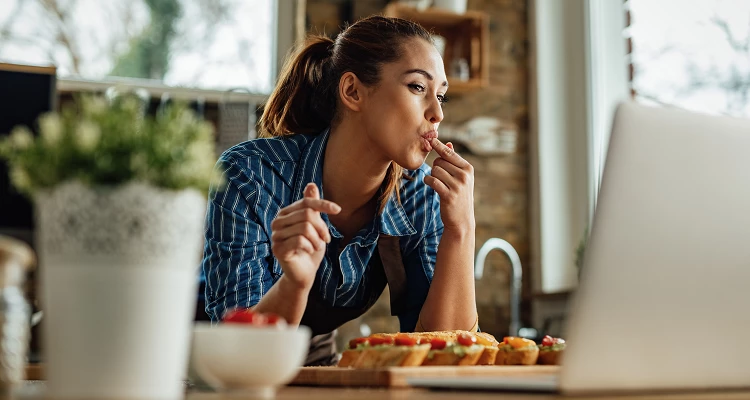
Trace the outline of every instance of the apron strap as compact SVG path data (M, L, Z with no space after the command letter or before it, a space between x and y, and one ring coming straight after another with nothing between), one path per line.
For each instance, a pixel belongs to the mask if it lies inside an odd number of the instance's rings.
M377 246L388 283L390 296L391 315L396 316L401 314L405 307L406 299L406 275L400 247L399 237L380 234L378 241Z
M373 255L369 294L367 302L360 308L332 307L323 302L320 297L320 291L317 280L310 292L307 305L301 323L311 328L313 333L305 366L327 366L336 365L338 361L335 344L335 329L342 324L360 316L368 310L380 296L387 282L389 286L390 296L391 314L395 316L401 314L405 308L406 288L406 275L401 254L399 237L390 236L380 234L377 245L378 256Z

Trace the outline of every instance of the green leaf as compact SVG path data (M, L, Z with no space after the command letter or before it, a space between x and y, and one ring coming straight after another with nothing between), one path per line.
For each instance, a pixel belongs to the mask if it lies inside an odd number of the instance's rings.
M103 96L83 95L76 98L75 107L68 107L57 113L44 114L38 121L40 136L35 138L27 127L15 127L12 134L0 139L0 158L9 163L13 185L20 191L28 195L70 180L79 180L90 185L120 185L134 180L173 190L195 188L205 193L208 188L215 159L212 125L199 118L183 103L177 102L159 111L155 117L143 115L144 105L137 96L126 94L107 101Z

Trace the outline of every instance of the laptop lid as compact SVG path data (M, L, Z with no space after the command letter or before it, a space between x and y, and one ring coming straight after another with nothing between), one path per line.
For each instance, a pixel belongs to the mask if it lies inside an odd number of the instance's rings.
M559 382L564 392L749 387L750 383L748 332L750 328L750 143L750 121L726 117L709 116L672 109L661 109L626 103L620 105L616 113L596 210L584 262L581 283L574 296L567 332L568 344Z

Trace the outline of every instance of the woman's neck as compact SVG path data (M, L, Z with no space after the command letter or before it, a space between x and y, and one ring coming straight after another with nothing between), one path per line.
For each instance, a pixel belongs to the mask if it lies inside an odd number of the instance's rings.
M324 195L326 199L335 202L343 208L338 217L355 215L360 211L368 211L374 203L379 190L384 180L390 161L379 157L381 153L369 139L361 124L346 119L331 129L325 153L323 172Z

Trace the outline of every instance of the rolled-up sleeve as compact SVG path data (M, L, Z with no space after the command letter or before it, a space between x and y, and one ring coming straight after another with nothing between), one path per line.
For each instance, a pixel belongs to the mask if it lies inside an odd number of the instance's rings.
M215 180L211 182L206 220L204 254L201 267L205 284L206 311L212 321L219 321L227 310L236 307L251 307L258 303L264 294L273 285L273 279L269 269L273 262L268 235L255 212L258 200L258 184L230 158L221 157L215 167Z

